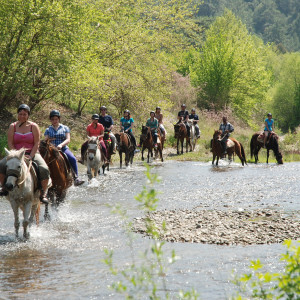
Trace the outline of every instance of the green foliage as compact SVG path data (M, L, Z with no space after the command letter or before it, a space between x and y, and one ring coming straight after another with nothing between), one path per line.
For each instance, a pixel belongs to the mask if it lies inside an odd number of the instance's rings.
M141 263L137 263L132 255L132 263L126 269L122 269L115 265L113 258L113 251L107 250L105 252L106 256L104 262L109 268L111 274L117 276L119 280L111 284L110 288L127 299L137 299L146 297L150 299L170 299L170 295L167 291L166 275L167 267L174 263L178 259L174 251L171 252L171 256L167 259L163 250L164 242L159 241L160 234L156 225L147 217L146 222L147 234L153 238L150 247L143 253ZM146 165L147 169L145 173L147 178L147 184L140 193L134 198L140 203L140 207L146 214L156 210L158 200L156 191L154 185L159 182L159 178L157 174L151 172L150 166ZM129 248L133 254L133 237L131 229L132 227L132 222L128 220L127 212L122 207L117 206L113 208L113 212L118 214L125 221L129 242ZM180 291L177 297L180 299L197 299L198 295L194 290L186 292Z
M8 150L7 140L7 136L6 134L4 135L0 135L0 157L4 157L5 155L4 147L5 149L5 146Z
M212 105L219 110L228 106L232 107L237 115L247 122L251 124L251 118L264 99L270 82L270 72L267 71L264 60L265 52L265 47L261 41L249 35L245 26L230 11L226 11L223 17L218 17L206 33L207 38L199 59L192 67L191 77L195 85L199 87L199 96L198 105L203 107L208 107Z
M285 261L286 265L283 273L276 273L262 272L261 270L263 266L259 260L251 262L252 273L246 274L235 280L235 284L239 286L241 292L234 299L256 299L299 299L300 295L300 241L293 243L289 240L284 243L287 247L288 251L282 256L281 260ZM246 298L242 298L244 294Z

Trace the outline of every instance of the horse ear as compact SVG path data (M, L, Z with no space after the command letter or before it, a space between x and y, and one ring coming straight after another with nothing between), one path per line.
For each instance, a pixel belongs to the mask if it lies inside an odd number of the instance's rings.
M19 155L20 160L23 160L24 158L26 149L24 148L22 148Z
M9 155L10 153L10 151L8 149L4 148L6 155Z

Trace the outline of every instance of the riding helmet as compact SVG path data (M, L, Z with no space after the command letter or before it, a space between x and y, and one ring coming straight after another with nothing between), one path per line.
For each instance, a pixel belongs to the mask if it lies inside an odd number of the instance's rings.
M156 110L161 109L158 105L156 108Z
M270 113L268 113L267 116L272 116L272 114Z
M29 106L25 104L21 104L18 108L17 112L19 113L21 110L25 110L29 113L27 114L30 114L30 107Z
M60 118L60 112L57 110L52 110L50 113L50 117L49 115L50 119L55 116L56 116Z
M191 111L193 112L194 111L195 112L196 111L195 108L192 108Z
M155 114L155 112L154 111L150 111L150 117L152 113Z
M106 106L101 106L100 108L100 112L102 110L107 110Z
M186 107L186 104L182 104L181 107Z
M93 114L92 117L93 120L99 120L99 115L97 114Z
M128 109L123 111L125 112L123 113L127 113L130 114L130 112Z

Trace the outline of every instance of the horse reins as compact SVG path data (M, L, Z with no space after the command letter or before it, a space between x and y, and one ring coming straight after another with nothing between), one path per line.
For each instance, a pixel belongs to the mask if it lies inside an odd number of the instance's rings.
M18 185L16 186L22 185L25 181L27 177L28 173L29 174L31 166L32 166L32 160L30 160L28 167L26 163L25 162L24 160L23 162L28 168L23 180L15 185ZM16 176L12 174L12 175L9 176L14 176L16 177ZM19 176L17 177L18 178L19 178Z

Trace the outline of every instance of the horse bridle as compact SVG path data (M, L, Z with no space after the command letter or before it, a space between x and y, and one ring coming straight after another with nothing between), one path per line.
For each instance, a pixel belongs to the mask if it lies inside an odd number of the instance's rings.
M17 178L17 180L19 179L21 175L21 171L16 170L12 169L8 169L10 170L7 170L6 174L6 178L9 177L13 177ZM29 165L26 167L28 167L27 172L24 177L24 179L20 182L16 182L16 186L18 186L24 183L26 179L27 175L30 171L30 169L32 165L32 160L30 160ZM26 164L24 160L23 162L25 164Z
M46 157L49 153L49 151L47 147L45 146L40 146L40 148L42 148L46 150L46 151L44 156L42 156L45 161L47 160L45 159ZM46 164L49 165L53 162L57 160L58 159L54 157L51 161Z

